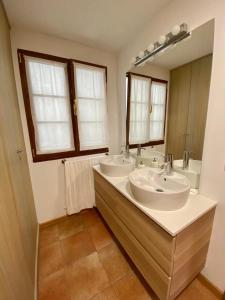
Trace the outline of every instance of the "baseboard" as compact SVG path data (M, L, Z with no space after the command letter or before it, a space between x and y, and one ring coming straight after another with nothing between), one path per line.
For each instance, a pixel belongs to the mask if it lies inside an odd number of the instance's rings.
M214 294L216 298L222 300L222 299L225 300L225 293L224 293L210 281L203 275L200 273L197 277L200 282L205 286Z
M41 223L39 223L40 230L41 229L42 229L47 227L51 225L54 225L60 222L70 219L73 215L81 213L87 210L91 210L93 208L86 208L88 209L84 209L78 213L77 213L70 215L65 215L61 217L57 218Z
M35 277L34 294L34 300L38 300L38 269L39 253L39 223L37 226L36 246L36 250L35 261Z
M50 220L39 224L40 229L42 229L51 225L54 225L60 222L67 220L69 217L70 216L66 215L55 219Z

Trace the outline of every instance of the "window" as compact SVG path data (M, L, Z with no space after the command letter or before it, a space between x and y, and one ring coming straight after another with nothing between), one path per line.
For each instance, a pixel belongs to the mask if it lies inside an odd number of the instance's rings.
M45 153L59 151L66 151L75 149L74 146L72 134L72 125L69 108L69 97L68 86L66 78L66 64L40 59L29 57L25 57L26 69L30 99L31 108L34 126L36 141L36 149L37 153Z
M83 150L97 148L102 148L107 146L107 136L106 103L106 89L105 74L104 69L97 68L75 63L74 65L75 69L75 77L76 87L78 106L78 125L80 136L80 149Z
M149 140L152 141L163 140L164 138L164 131L166 104L166 95L167 83L163 82L159 82L152 80L151 89L151 105L150 126L150 131Z
M138 144L151 145L164 144L164 135L166 111L167 82L162 80L152 78L148 76L141 75L133 73L128 73L127 76L128 79L127 84L127 143L134 146Z
M35 162L66 157L105 152L108 151L107 145L107 113L106 90L106 79L107 67L95 65L89 63L66 59L24 50L18 50L21 79L27 119L33 159Z

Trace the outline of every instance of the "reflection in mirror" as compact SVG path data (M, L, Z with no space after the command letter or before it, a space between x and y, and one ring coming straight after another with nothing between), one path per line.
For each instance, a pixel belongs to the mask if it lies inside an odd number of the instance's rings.
M140 144L145 148L140 157L143 164L155 167L160 165L165 154L172 153L174 160L173 165L175 169L188 177L191 182L192 188L198 189L204 140L210 83L212 61L214 26L214 21L212 20L193 30L190 38L184 40L155 56L153 61L139 67L133 67L127 74L127 110L126 133L126 141L130 148L135 148Z

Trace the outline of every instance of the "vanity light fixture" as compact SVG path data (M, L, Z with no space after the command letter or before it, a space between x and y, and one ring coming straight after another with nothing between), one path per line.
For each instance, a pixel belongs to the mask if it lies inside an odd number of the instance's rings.
M157 42L149 44L149 45L145 51L140 51L137 57L133 57L131 61L134 66L143 66L145 62L153 60L155 55L161 52L162 52L170 46L174 46L175 45L182 40L191 36L191 32L188 32L188 27L186 23L184 23L180 25L175 25L169 33L165 35L161 35L158 40Z

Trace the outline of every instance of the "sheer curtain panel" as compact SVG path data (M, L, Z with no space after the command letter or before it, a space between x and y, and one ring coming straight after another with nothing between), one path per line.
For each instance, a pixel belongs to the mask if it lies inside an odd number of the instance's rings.
M35 133L36 150L39 154L75 150L73 139L69 97L67 78L67 66L66 64L33 57L25 57L26 70L30 97L30 103Z
M149 133L150 111L150 93L151 79L143 77L144 76L131 75L131 82L130 105L130 117L129 140L129 144L139 144L146 143L149 139Z
M150 141L159 140L163 140L164 138L164 127L165 121L166 101L166 96L167 84L162 82L152 81L151 90L151 105L150 126L149 139Z
M107 138L107 116L106 93L106 72L105 68L102 68L84 64L74 63L74 70L75 84L76 94L78 109L77 113L79 133L80 150L95 149L107 147L108 143Z

